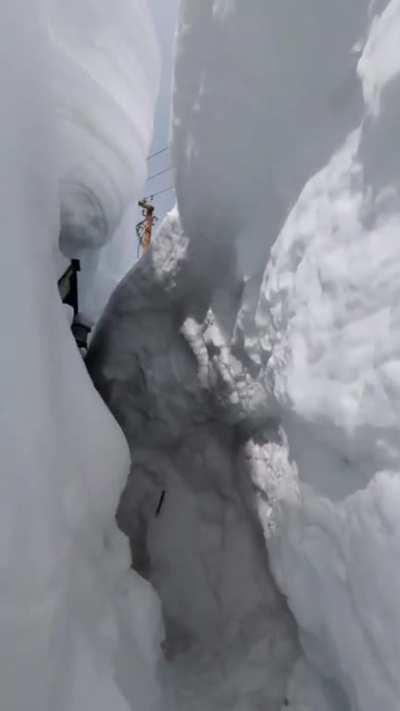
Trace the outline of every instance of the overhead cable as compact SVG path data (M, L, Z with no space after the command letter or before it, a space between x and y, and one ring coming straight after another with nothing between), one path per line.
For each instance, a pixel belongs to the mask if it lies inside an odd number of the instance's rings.
M149 155L147 159L148 161L155 157L156 157L164 153L168 150L169 150L170 146L169 145L165 147L164 148Z
M172 170L172 169L170 166L158 172L152 175L151 175L147 178L147 182L160 176Z
M170 186L170 187L163 190L159 191L155 193L150 194L144 198L145 200L149 200L154 198L162 194L175 190L175 188L174 186Z

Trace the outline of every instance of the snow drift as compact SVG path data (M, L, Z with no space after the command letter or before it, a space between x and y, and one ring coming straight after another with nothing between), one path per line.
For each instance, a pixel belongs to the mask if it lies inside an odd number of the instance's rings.
M1 208L3 229L0 289L0 315L3 336L0 354L0 385L2 396L0 440L2 470L0 506L0 708L9 711L97 711L158 710L159 694L156 671L162 627L158 600L148 584L130 571L129 547L113 519L129 467L129 454L123 435L94 390L72 338L66 316L58 295L53 256L58 249L60 204L58 186L60 177L58 154L64 150L75 164L82 157L60 138L55 99L49 89L60 76L48 38L48 7L35 0L28 3L17 0L2 5L2 60L0 68L3 104L1 119ZM141 132L138 177L142 172L140 155L146 151L147 128ZM126 21L113 5L113 30ZM80 2L82 21L92 5L88 2ZM79 88L71 80L64 88L64 95ZM97 190L97 181L91 176L86 187ZM136 3L136 16L140 23L141 3ZM146 102L150 112L151 94Z

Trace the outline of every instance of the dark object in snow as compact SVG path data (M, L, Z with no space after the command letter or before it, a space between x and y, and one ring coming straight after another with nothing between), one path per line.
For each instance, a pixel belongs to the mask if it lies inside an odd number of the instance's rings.
M160 515L164 502L166 496L166 492L167 491L163 490L157 507L155 516L157 517Z
M83 323L79 322L78 320L74 320L71 329L79 349L82 351L86 352L88 348L88 337L91 331L91 328Z
M72 307L74 311L75 317L78 313L79 306L78 295L78 273L80 270L80 261L74 258L68 268L59 280L58 283L58 288L62 302Z
M61 299L63 303L72 307L74 312L74 318L71 329L78 347L84 356L88 348L88 337L91 331L90 327L82 322L79 318L79 303L78 280L78 273L81 269L79 260L73 259L67 269L58 282L58 287Z

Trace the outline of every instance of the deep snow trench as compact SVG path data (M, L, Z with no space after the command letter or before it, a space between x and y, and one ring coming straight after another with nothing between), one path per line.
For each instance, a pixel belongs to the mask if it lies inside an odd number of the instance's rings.
M0 708L9 711L396 711L400 706L400 576L397 569L400 550L400 168L398 151L400 116L400 0L181 0L177 27L171 145L177 205L163 221L152 247L113 289L132 258L132 225L123 219L129 205L143 195L160 68L156 40L146 0L17 0L2 3L1 209L3 229L0 269L0 318L4 336L0 350L0 554ZM57 292L57 279L71 257L81 260L82 309L95 320L113 291L95 330L85 366L73 340L67 315Z

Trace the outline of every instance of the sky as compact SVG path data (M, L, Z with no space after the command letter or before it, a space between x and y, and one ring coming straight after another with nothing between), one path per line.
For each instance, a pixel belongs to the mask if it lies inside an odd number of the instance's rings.
M172 94L173 64L174 58L174 40L179 0L148 0L153 16L156 29L161 47L162 63L162 72L160 94L156 110L154 136L151 153L156 152L170 144L170 121ZM158 177L148 181L146 185L146 195L160 191L173 185L173 176L171 170ZM162 218L175 204L175 195L172 191L154 198L158 218ZM149 176L153 175L170 166L170 153L167 151L149 161Z

